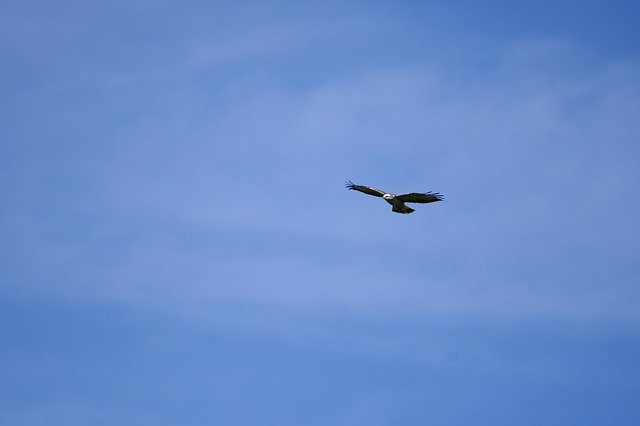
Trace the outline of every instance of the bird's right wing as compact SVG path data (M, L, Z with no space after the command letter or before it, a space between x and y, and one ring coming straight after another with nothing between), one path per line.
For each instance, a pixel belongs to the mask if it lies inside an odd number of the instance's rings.
M362 192L366 194L378 197L382 197L385 193L385 192L374 188L360 185L353 184L350 180L345 184L348 189L357 191Z
M429 203L434 202L441 201L445 198L442 195L436 192L429 192L425 193L411 193L396 195L395 198L403 202L416 203Z

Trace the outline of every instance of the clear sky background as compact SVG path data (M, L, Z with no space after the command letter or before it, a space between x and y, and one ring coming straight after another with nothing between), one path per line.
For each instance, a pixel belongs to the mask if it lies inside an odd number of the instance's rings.
M640 7L636 1L452 1L272 2L24 0L0 2L0 425L640 425ZM385 201L344 189L347 179L393 192L440 191L445 202L418 206L412 215L393 214Z

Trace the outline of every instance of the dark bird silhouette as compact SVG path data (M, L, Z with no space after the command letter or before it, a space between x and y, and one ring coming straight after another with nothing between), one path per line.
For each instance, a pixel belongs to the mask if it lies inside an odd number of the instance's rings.
M353 184L351 181L347 181L346 186L349 190L355 190L370 195L382 198L392 205L392 211L397 213L408 214L414 212L414 209L405 205L405 203L419 203L423 204L441 201L445 198L440 194L436 192L418 193L408 193L396 195L379 190L371 187Z

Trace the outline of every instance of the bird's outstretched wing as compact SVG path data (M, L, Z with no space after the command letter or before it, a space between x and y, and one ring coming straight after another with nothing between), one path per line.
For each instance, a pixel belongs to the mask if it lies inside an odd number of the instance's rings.
M409 193L397 195L396 194L395 198L403 202L416 203L429 203L434 202L441 201L445 198L442 195L436 192L428 192L426 193Z
M345 184L348 189L362 192L366 194L378 197L382 197L385 193L385 192L374 188L360 185L353 184L350 180Z

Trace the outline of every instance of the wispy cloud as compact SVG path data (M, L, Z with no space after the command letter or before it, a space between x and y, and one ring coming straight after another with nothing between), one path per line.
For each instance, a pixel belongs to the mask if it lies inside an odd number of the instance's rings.
M292 89L250 80L227 93L225 109L186 88L174 99L120 130L114 156L95 170L99 192L83 200L89 203L81 215L90 222L88 235L63 242L51 228L33 237L33 255L44 268L66 270L69 278L56 292L113 297L170 309L198 310L201 304L220 300L330 311L337 306L372 313L384 308L403 309L420 314L606 319L636 322L637 295L630 285L630 272L621 274L617 283L603 282L598 261L579 271L585 251L614 243L620 268L632 271L634 240L625 230L637 211L637 160L638 64L634 58L612 64L589 57L590 69L575 73L575 64L566 65L566 58L589 56L569 43L530 40L505 48L502 60L464 86L444 68L426 64L368 67L312 87ZM443 205L425 206L402 222L382 203L342 189L344 178L393 190L438 190L448 197ZM286 32L238 40L206 61L228 61L302 47ZM103 263L102 251L123 253ZM94 279L100 284L85 289L81 282ZM578 291L586 282L589 292Z

